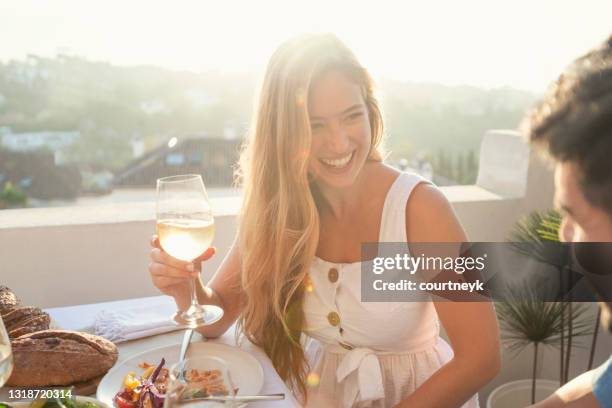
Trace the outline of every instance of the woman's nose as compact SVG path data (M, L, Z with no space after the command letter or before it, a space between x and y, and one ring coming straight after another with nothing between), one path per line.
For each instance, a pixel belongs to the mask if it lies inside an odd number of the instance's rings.
M336 153L343 154L348 150L349 142L349 136L347 131L341 123L333 121L335 122L330 124L330 131L329 131L327 143L330 150Z

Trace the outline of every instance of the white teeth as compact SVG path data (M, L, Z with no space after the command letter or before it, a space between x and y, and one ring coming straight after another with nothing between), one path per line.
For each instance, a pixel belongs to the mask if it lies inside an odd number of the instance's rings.
M342 158L333 160L324 159L320 159L322 162L326 164L337 168L341 168L347 165L350 160L351 160L353 153L353 151L346 156Z

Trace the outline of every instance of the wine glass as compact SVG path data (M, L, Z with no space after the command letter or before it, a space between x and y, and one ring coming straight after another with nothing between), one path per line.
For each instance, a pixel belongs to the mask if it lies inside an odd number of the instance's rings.
M0 318L0 388L4 385L9 378L11 374L13 366L13 360L9 337L6 330L1 317Z
M192 262L210 246L214 236L214 220L207 194L202 178L199 174L189 174L161 178L157 180L157 233L161 247L167 253L177 259ZM174 316L174 320L180 325L191 329L215 323L223 316L223 311L220 307L213 305L200 305L197 298L196 285L197 277L190 280L191 304L186 310L177 312ZM200 270L199 265L194 265L195 269Z

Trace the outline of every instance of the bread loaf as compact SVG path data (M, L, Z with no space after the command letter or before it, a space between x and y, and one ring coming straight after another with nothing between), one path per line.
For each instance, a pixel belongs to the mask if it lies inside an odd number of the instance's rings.
M20 303L18 298L16 296L8 287L0 285L0 314L4 321L5 314L9 312L15 308L19 306Z
M37 307L28 306L26 307L18 307L7 313L3 319L10 339L13 339L25 334L31 333L36 331L49 329L50 322L50 318L48 314Z
M17 306L12 309L6 313L3 317L4 322L7 327L11 324L15 323L22 319L26 318L30 316L39 314L43 311L39 308L34 306Z
M45 330L49 329L50 319L47 313L32 317L23 322L17 327L12 329L8 334L10 339L12 340L27 334Z
M98 336L79 332L60 330L43 330L21 336L12 341L14 368L12 374L7 383L10 386L33 387L59 386L88 381L105 374L114 364L119 356L116 346L109 341Z

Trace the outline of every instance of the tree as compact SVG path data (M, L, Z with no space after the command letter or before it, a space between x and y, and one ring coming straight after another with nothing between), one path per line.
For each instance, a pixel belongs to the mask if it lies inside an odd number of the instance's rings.
M15 208L25 207L27 204L28 197L19 187L15 186L9 181L4 183L3 189L0 192L0 209Z

